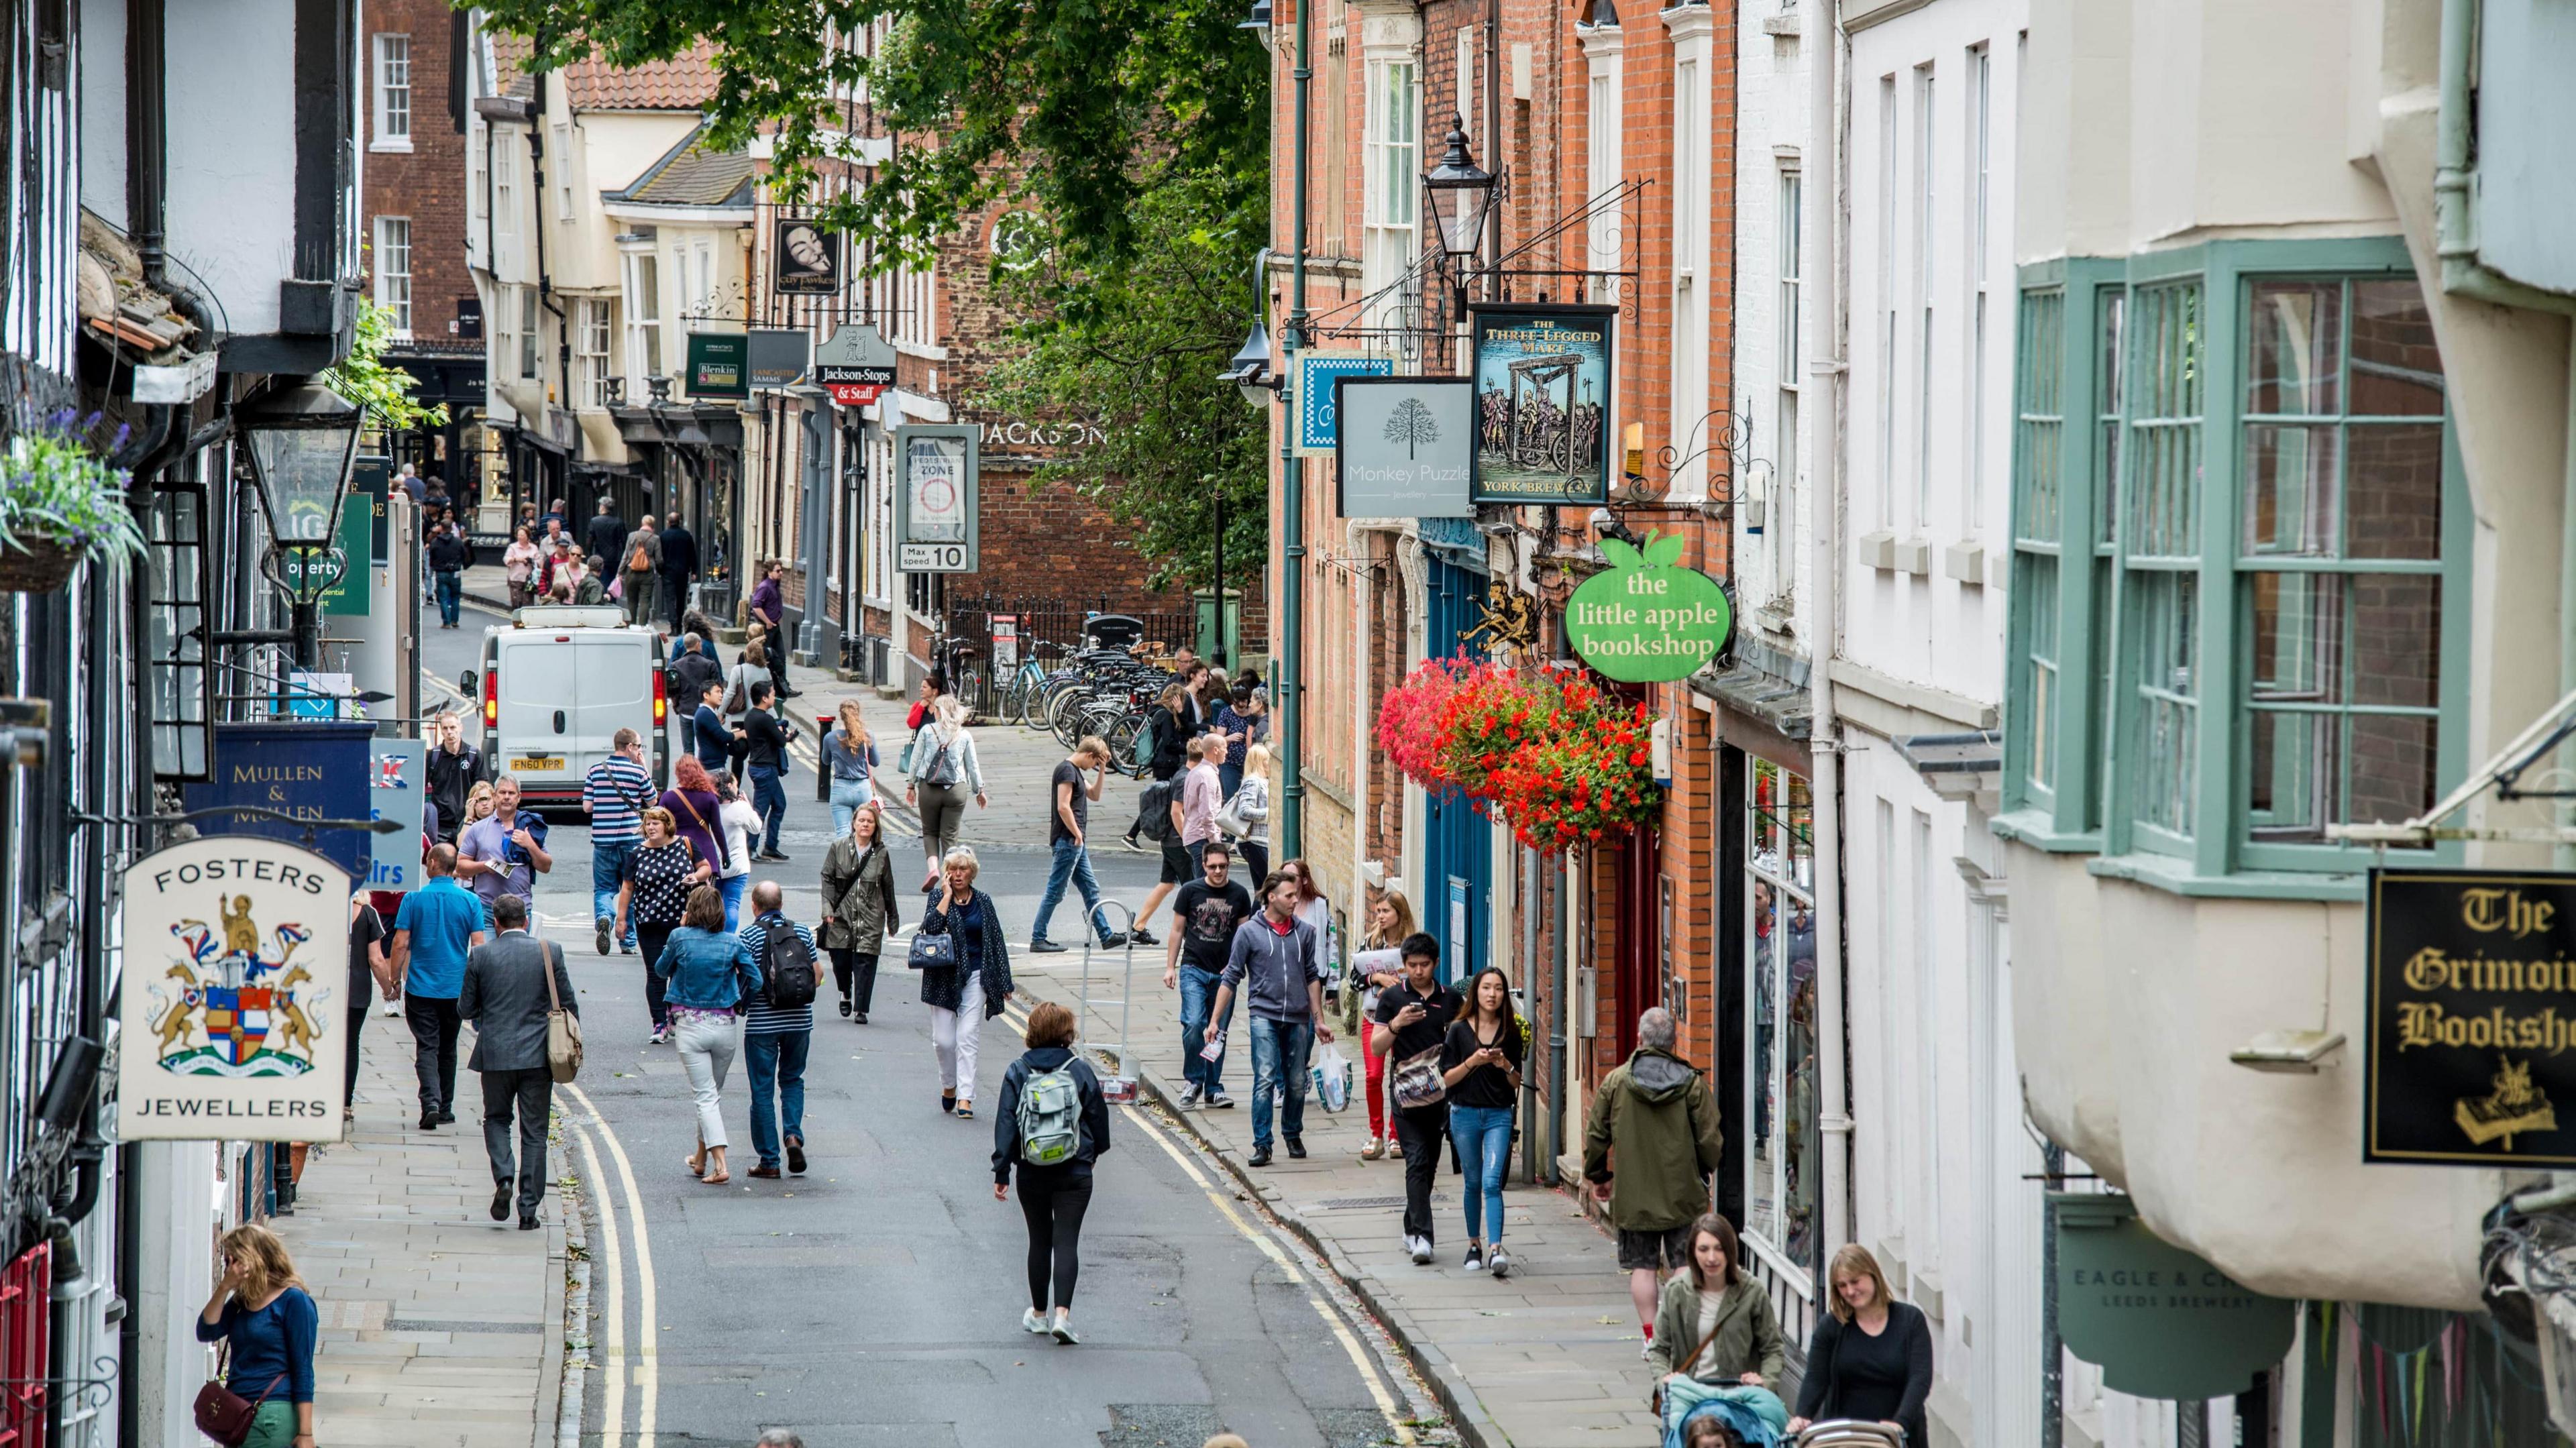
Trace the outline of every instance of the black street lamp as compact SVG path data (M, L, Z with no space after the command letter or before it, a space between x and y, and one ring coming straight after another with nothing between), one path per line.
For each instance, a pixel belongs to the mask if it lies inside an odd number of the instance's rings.
M318 608L320 598L353 564L338 554L336 539L365 415L363 409L310 380L272 389L245 402L235 412L235 427L244 437L260 506L273 542L262 569L288 596L293 609L292 643L297 667L311 669L318 661Z
M1257 321L1243 345L1230 360L1228 369L1220 374L1219 380L1232 383L1237 386L1248 405L1258 408L1266 407L1283 384L1283 379L1270 371L1271 345L1264 326Z
M1452 129L1447 133L1445 152L1439 164L1422 178L1437 228L1442 252L1463 271L1467 259L1478 255L1496 183L1495 175L1474 163L1461 117L1453 115Z

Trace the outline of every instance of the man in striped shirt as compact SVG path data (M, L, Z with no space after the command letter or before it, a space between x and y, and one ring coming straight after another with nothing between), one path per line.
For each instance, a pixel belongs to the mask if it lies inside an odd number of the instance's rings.
M750 1127L758 1162L749 1176L772 1181L780 1177L783 1114L784 1159L788 1172L801 1175L807 1168L803 1128L804 1078L813 1026L812 1001L791 1008L774 1006L766 990L749 1001L743 1027L743 1051L751 1096ZM751 902L755 916L739 931L738 940L759 964L764 980L771 979L775 967L771 950L772 933L790 934L802 945L809 964L815 958L811 930L783 915L781 887L775 881L761 881L752 888Z
M617 898L626 862L642 841L641 813L657 798L651 776L644 763L644 746L640 735L632 728L620 728L613 737L611 755L588 771L583 791L583 805L590 818L593 861L595 946L598 954L609 954ZM619 947L625 953L634 953L637 947L631 924Z

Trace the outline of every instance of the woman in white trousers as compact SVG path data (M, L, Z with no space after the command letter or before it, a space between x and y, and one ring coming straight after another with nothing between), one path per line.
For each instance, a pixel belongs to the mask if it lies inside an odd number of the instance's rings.
M954 964L922 969L921 1000L933 1009L932 1033L942 1084L942 1109L972 1120L980 1032L986 1020L1001 1013L1012 992L1007 941L992 898L974 887L980 866L972 848L957 846L946 852L935 898L914 938L945 935L952 944Z

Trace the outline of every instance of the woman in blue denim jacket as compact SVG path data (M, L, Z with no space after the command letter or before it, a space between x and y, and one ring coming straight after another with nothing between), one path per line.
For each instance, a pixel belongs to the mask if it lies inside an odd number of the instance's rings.
M713 885L700 885L689 895L681 926L673 930L652 969L667 980L665 992L671 1030L694 1096L698 1120L698 1149L685 1159L690 1171L708 1185L729 1183L720 1092L741 1041L740 1015L764 986L760 965L736 936L724 931L724 898Z

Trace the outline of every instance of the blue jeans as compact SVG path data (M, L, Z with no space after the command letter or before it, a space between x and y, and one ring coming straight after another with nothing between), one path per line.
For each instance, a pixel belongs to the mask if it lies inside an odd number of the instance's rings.
M461 574L453 571L439 571L434 576L436 598L442 624L453 627L459 622L461 599Z
M1224 1058L1222 1050L1214 1062L1202 1058L1201 1053L1210 1023L1211 1008L1220 982L1220 973L1207 971L1183 960L1177 972L1181 1001L1182 1037L1185 1082L1200 1087L1205 1098L1222 1096L1221 1075ZM1230 1026L1234 1003L1229 1001L1227 1019L1214 1023L1221 1037ZM1267 1116L1266 1093L1256 1111Z
M1312 1021L1278 1021L1254 1015L1250 1021L1253 1068L1252 1122L1256 1151L1268 1149L1272 1136L1271 1092L1277 1088L1285 1094L1280 1129L1291 1141L1301 1137L1304 1104L1309 1083L1309 1056L1314 1037Z
M776 1169L780 1162L782 1140L779 1116L784 1115L784 1134L803 1142L804 1076L812 1034L809 1029L777 1032L746 1033L742 1039L750 1093L750 1125L752 1142L760 1166Z
M720 878L717 882L724 902L725 912L724 929L729 936L739 930L741 905L749 883L749 875L746 873L728 878Z
M1101 912L1101 893L1085 846L1070 839L1059 839L1052 845L1052 863L1032 930L1032 940L1046 940L1048 926L1070 883L1078 890L1084 902L1086 916L1091 922L1097 939L1105 945L1111 934Z
M845 779L835 775L831 782L829 799L834 825L834 839L845 837L850 833L852 816L874 798L874 785L870 779Z
M754 767L750 772L752 787L752 803L763 819L765 828L762 850L775 853L787 806L787 798L778 771Z
M1470 1240L1493 1246L1501 1241L1504 1223L1503 1188L1509 1157L1514 1112L1509 1108L1491 1108L1452 1104L1449 1113L1449 1130L1459 1156L1466 1228Z
M622 873L627 862L641 845L640 840L593 844L593 864L594 920L603 918L614 920ZM629 949L635 946L634 924L631 914L620 944Z

